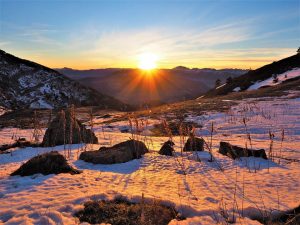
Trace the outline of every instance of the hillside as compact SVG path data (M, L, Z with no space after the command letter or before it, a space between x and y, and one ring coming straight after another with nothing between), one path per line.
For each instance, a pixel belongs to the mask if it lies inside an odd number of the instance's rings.
M230 77L234 78L246 72L245 70L231 69L218 70L212 69L190 69L180 66L173 69L159 69L152 72L152 74L136 69L106 69L84 70L75 70L68 68L58 69L56 70L72 79L76 80L82 84L90 87L112 96L121 101L130 104L138 105L142 104L153 105L157 105L165 103L170 103L195 98L211 89L215 85L215 81L219 78L223 84L229 76Z
M85 106L90 105L99 106L103 108L109 108L120 109L125 105L113 98L98 92L90 88L85 87L77 82L68 78L56 71L33 62L19 58L0 50L0 106L1 106L7 109L32 108L55 108L64 107L71 104L78 106Z
M287 82L299 79L300 75L298 69L300 66L300 53L295 55L291 56L264 66L255 70L252 70L241 76L233 79L232 82L215 89L211 90L204 96L209 97L221 95L225 95L231 92L238 91L252 90L254 89L267 87L272 85L274 77L277 77L278 81L276 83L278 84ZM289 74L291 75L289 80Z

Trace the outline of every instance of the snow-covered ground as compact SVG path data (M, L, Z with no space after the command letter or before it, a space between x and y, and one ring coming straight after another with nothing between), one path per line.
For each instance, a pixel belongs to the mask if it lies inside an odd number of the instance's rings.
M213 122L215 130L212 137L213 150L216 162L208 162L209 156L208 152L188 153L180 154L181 145L180 137L174 137L176 152L176 157L161 156L157 152L167 137L140 136L152 152L146 154L140 159L121 164L109 165L95 165L78 160L79 153L84 150L97 149L101 146L115 144L130 138L131 134L120 132L120 126L126 126L127 121L117 123L103 129L103 125L95 125L95 130L99 140L99 145L69 145L65 147L73 152L68 161L75 167L84 171L77 175L64 174L43 176L39 174L27 177L13 176L8 175L33 156L52 150L57 150L64 154L64 146L59 146L52 148L33 148L17 149L10 154L0 154L0 223L7 224L75 224L79 223L72 214L83 207L83 203L90 199L111 199L118 195L122 195L133 201L139 201L143 194L146 199L152 199L161 200L162 204L172 205L187 219L182 221L173 220L170 224L213 224L225 222L220 212L235 213L238 224L260 224L256 221L248 218L295 207L300 204L300 163L294 160L300 160L300 99L289 99L279 98L275 100L266 98L261 101L254 99L242 101L225 113L209 112L200 116L191 113L187 120L191 120L203 125L203 129L197 129L196 134L203 136L209 143L211 124ZM269 132L274 133L273 151L276 156L282 158L275 158L274 162L256 158L244 158L234 161L229 158L217 153L220 141L226 141L243 146L247 145L268 150L270 145ZM33 130L21 130L13 128L7 128L0 131L0 143L9 143L13 135L30 138ZM251 144L247 138L247 130L251 136ZM143 133L149 135L149 130ZM246 132L243 119L246 123ZM149 124L156 122L152 120ZM283 130L284 136L282 141Z
M274 78L272 77L269 78L265 80L257 82L249 87L247 90L255 90L265 86L274 86L279 84L286 80L293 79L291 78L299 77L300 75L300 68L295 68L291 70L290 70L276 76L278 80L277 82L274 82Z

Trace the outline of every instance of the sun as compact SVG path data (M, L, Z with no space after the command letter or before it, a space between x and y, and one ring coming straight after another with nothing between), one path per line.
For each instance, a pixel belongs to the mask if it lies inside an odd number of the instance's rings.
M157 66L157 59L158 59L157 55L156 55L152 53L144 53L139 56L139 63L138 67L143 70L151 70L156 68Z

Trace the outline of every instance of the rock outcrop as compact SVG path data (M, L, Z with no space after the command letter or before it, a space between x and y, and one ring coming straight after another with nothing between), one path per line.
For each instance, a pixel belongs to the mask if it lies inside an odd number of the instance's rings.
M76 119L74 114L71 108L64 111L59 112L57 116L50 124L44 136L43 140L42 145L46 147L50 147L58 145L69 144L86 143L90 143L97 144L98 140L94 133L89 129L86 128L80 121Z

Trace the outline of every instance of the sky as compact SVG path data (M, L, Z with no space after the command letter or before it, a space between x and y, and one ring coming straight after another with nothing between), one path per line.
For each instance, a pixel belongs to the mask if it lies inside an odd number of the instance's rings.
M294 54L300 45L300 0L201 0L174 0L162 1L154 0L150 1L142 0L137 1L129 0L84 0L54 0L50 1L44 0L27 1L23 0L0 0L0 49L20 57L37 62L52 68L70 67L76 69L109 68L136 68L141 55L150 53L157 56L157 65L161 68L172 68L180 65L192 68L238 68L253 69Z

